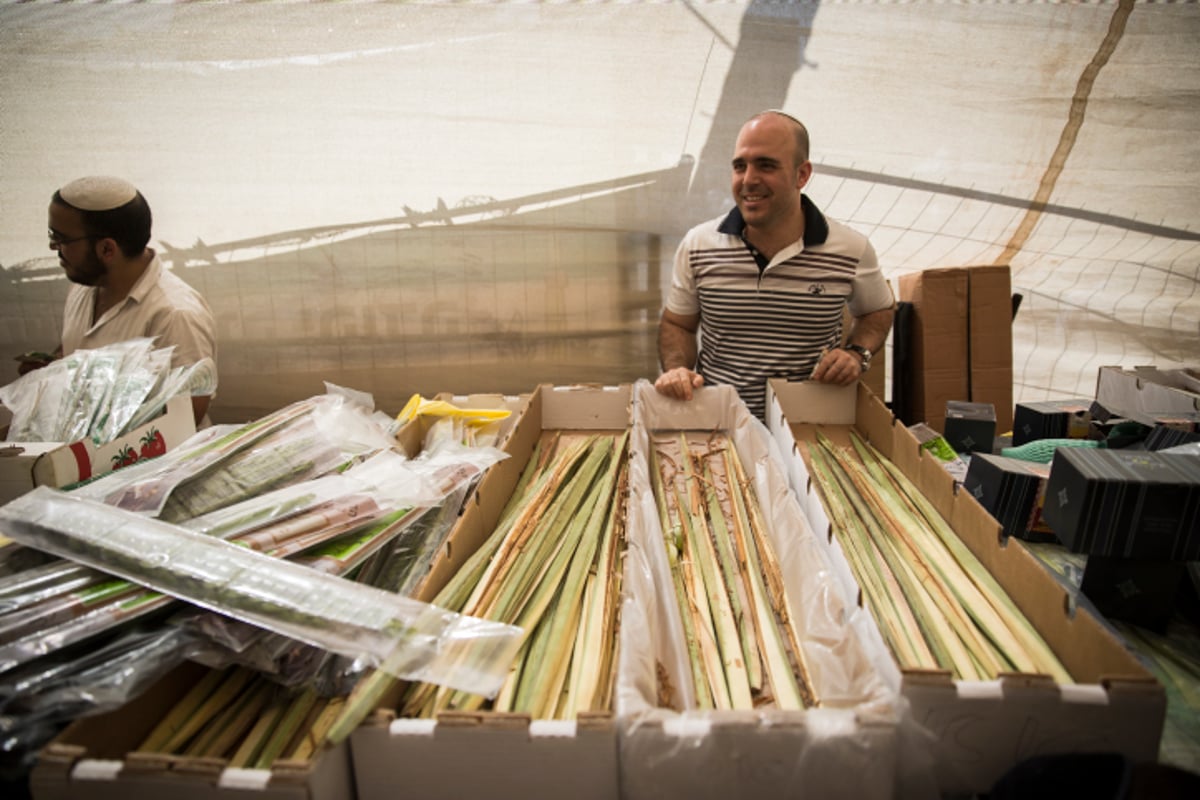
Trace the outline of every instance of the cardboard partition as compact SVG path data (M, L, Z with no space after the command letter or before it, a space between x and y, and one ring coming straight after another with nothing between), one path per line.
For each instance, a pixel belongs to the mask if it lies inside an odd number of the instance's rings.
M141 753L136 750L167 710L190 690L208 668L187 662L163 678L133 702L109 713L77 719L41 751L29 781L34 800L128 800L132 798L168 798L175 800L344 800L355 797L348 742L321 752L308 762L279 762L270 770L229 768L225 760Z
M382 800L404 795L425 798L489 797L498 800L548 800L569 797L578 800L614 800L618 797L617 730L614 713L585 714L573 721L533 720L528 715L488 712L446 713L433 720L398 719L392 707L382 707L350 736L357 795L362 800ZM418 599L429 601L491 534L542 434L551 431L625 431L630 423L630 386L605 387L538 387L508 434L503 447L510 457L492 466L469 499Z
M948 672L893 672L902 694L910 701L912 717L934 737L933 751L938 782L942 793L986 792L1009 767L1037 754L1114 751L1139 762L1156 760L1166 712L1165 690L1100 619L1075 605L1071 595L1019 541L1004 538L998 524L967 491L956 491L954 480L866 387L829 387L772 380L768 386L768 426L789 455L795 492L806 497L813 527L827 533L820 538L834 561L846 562L796 444L814 439L818 429L836 441L848 441L851 426L904 472L944 517L1035 626L1074 678L1075 684L1059 685L1042 675L1006 675L992 681L955 681ZM861 596L848 567L837 571L850 598ZM854 409L853 426L846 424L846 406Z
M7 502L37 486L63 487L99 476L142 459L159 455L177 446L196 432L190 395L170 398L162 415L109 443L98 446L87 440L70 443L15 443L0 449L0 502Z

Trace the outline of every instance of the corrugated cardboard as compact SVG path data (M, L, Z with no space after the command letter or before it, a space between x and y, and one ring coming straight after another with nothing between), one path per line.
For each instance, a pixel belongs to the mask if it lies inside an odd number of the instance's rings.
M962 268L928 270L899 277L899 298L912 304L911 379L905 383L910 389L909 407L913 422L924 422L940 433L944 432L944 415L947 400L969 400L969 351L967 335L969 288L967 270Z
M768 426L782 447L792 453L790 471L795 491L806 497L813 527L829 531L830 524L795 443L814 439L817 426L832 439L846 440L850 424L912 479L1027 616L1076 679L1074 685L1058 685L1041 675L1005 675L994 681L953 681L946 672L898 672L894 679L910 702L913 717L932 734L936 774L943 794L986 792L1005 771L1026 758L1040 754L1076 752L1117 752L1137 762L1156 760L1166 712L1165 690L1095 615L1075 607L1070 595L1023 545L1013 539L1003 544L1000 526L967 491L955 491L954 480L932 456L922 451L914 436L865 388L849 389L772 381L768 385ZM848 568L841 571L849 597L859 595ZM833 536L824 539L838 560L845 561Z
M168 797L172 800L209 800L242 797L254 800L344 800L355 797L356 789L351 764L349 741L322 751L306 762L279 761L269 770L230 769L225 760L159 756L133 751L149 729L196 680L202 667L188 663L164 679L152 690L112 712L75 722L42 750L32 778L36 797L98 799L143 797ZM504 408L515 412L501 424L500 440L510 435L529 398L484 395L438 396L463 408ZM397 445L410 457L418 456L433 420L419 416L396 432ZM422 600L434 594L447 573L468 554L448 542L432 566L438 577L427 577ZM122 736L106 736L106 730L121 729ZM187 420L192 420L191 405L187 405Z
M898 698L872 670L873 657L862 644L853 604L835 596L827 568L797 500L770 435L728 386L703 387L689 403L664 399L646 381L635 385L635 420L631 442L631 495L641 492L645 499L630 505L619 683L621 726L621 794L627 800L655 800L659 798L804 797L855 800L882 800L894 796L897 769L907 769L898 752ZM800 710L769 707L717 711L693 708L693 685L661 527L650 487L637 488L651 480L650 454L656 440L683 432L722 432L734 448L750 480L779 565L791 616L804 649L811 687L823 704ZM663 691L663 675L673 691Z
M1163 412L1200 413L1200 394L1188 389L1192 384L1179 379L1172 380L1169 373L1165 374L1153 367L1136 367L1132 369L1124 369L1118 366L1105 366L1100 368L1097 381L1096 401L1112 413L1154 414ZM1185 371L1180 378L1188 376Z
M943 433L945 403L952 400L994 404L998 432L1007 432L1012 426L1012 309L1010 267L1006 266L973 266L929 269L899 277L899 300L912 304L911 374L904 383L909 388L910 423L923 422Z
M562 722L529 719L529 715L486 712L441 714L436 720L399 719L391 708L381 708L352 734L350 741L358 796L362 800L385 800L399 795L426 798L486 797L501 800L574 799L614 800L618 797L617 728L614 714L581 715L577 720ZM464 509L418 598L429 602L493 530L538 441L546 431L624 431L630 420L630 386L608 387L538 387L502 447L511 457L491 467Z
M968 321L970 402L991 403L995 408L997 432L1002 434L1011 430L1013 418L1012 313L1012 297L1010 269L1006 266L977 266L968 268Z
M71 443L18 443L7 446L17 449L6 453L0 450L0 502L6 502L39 485L61 487L99 476L139 459L162 453L177 446L196 432L190 396L176 396L168 401L165 412L154 420L109 443L98 446L87 440Z
M30 780L32 795L39 800L128 800L132 798L168 798L172 800L202 800L242 798L257 800L347 800L354 797L348 744L324 751L310 762L277 764L273 770L227 770L225 760L136 753L136 749L174 702L180 700L208 668L188 662L161 679L136 700L115 711L75 721L40 752Z

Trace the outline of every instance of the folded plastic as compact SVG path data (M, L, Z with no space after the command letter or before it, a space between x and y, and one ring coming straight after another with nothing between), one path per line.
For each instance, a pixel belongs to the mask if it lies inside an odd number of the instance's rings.
M209 609L350 657L361 658L399 678L424 681L489 696L499 690L520 645L521 631L517 627L469 617L277 559L184 528L46 487L40 487L0 508L0 532L21 543L77 561Z

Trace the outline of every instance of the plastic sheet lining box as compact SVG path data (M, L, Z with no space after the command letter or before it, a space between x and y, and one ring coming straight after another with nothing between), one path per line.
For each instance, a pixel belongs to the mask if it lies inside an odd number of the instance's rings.
M190 396L178 396L169 400L162 415L112 442L98 446L87 440L71 443L9 443L0 445L0 503L7 502L39 485L63 487L96 477L143 458L159 455L177 446L196 432Z
M890 660L889 677L910 704L912 716L931 736L932 767L942 794L988 792L1000 775L1031 756L1055 753L1114 752L1138 762L1156 761L1166 713L1165 689L1111 633L1107 625L1087 610L1076 608L1069 592L1019 541L1002 538L1000 526L967 491L955 491L953 479L866 387L830 387L817 384L771 381L768 385L768 427L788 457L790 478L797 493L806 498L812 527L828 534L819 537L840 569L847 598L861 596L796 443L814 440L818 428L843 444L853 428L910 478L1026 615L1076 680L1072 684L1059 684L1040 674L1004 674L990 681L961 681L942 671L902 671Z
M618 797L617 726L615 713L598 712L563 721L531 719L527 714L482 711L443 713L433 720L398 718L394 709L398 697L395 693L351 735L351 751L359 800L382 800L400 795L430 799L441 798L487 797L493 800L531 800L569 797L573 800L614 800ZM624 432L630 424L631 388L624 385L607 387L541 386L530 395L527 405L509 433L502 448L511 456L489 469L454 526L443 556L435 565L418 599L429 601L492 532L538 442L548 431Z
M753 417L730 386L703 387L687 402L661 397L646 380L635 383L630 465L631 502L627 521L629 544L625 567L626 600L622 609L619 689L621 797L631 800L655 800L659 798L812 797L858 800L893 797L900 765L898 696L879 675L859 627L866 620L849 618L805 516L788 484L782 459L764 425ZM796 710L767 707L741 710L696 709L682 626L652 490L650 450L687 431L726 434L755 490L780 566L792 618L796 621L819 706Z

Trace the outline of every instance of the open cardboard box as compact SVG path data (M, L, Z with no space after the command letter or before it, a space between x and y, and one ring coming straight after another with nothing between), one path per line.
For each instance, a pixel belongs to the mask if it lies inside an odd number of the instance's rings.
M912 717L930 733L937 782L942 793L986 792L1005 771L1031 756L1054 753L1116 752L1138 762L1156 761L1166 713L1165 690L1096 615L1075 606L1068 591L1016 540L1003 541L1000 526L968 492L960 491L936 459L921 450L916 439L865 386L841 387L771 381L768 386L768 426L781 449L790 454L788 472L815 529L829 532L821 538L836 564L846 595L857 598L859 591L795 443L812 440L818 427L832 439L846 443L851 426L911 478L1037 628L1077 682L1060 686L1044 675L1009 674L992 681L955 681L948 672L901 672L892 659L886 675L910 703ZM877 628L873 633L879 647L885 647Z
M171 398L160 416L111 442L98 446L87 440L70 443L7 443L0 447L0 503L7 502L39 485L63 487L96 477L145 457L160 454L177 446L196 432L190 396L181 395Z
M424 798L482 797L518 800L562 798L613 800L618 796L617 729L615 714L599 712L564 721L536 720L524 714L483 711L443 713L433 720L397 718L395 710L397 691L351 735L351 747L358 797L362 800L378 800L403 795ZM493 530L540 438L548 431L625 431L630 423L630 386L606 387L538 387L507 436L503 448L511 457L491 467L467 504L418 599L429 602Z
M863 645L859 621L851 620L811 528L789 487L781 456L762 423L752 416L730 386L704 387L687 403L661 397L646 380L635 385L625 583L620 645L619 698L622 797L639 800L667 797L708 798L753 797L887 798L893 796L899 763L898 694L881 680L871 654ZM796 621L813 688L822 704L808 709L699 710L695 707L681 621L662 539L663 533L650 484L650 451L656 439L681 431L721 431L730 438L753 486L780 565L792 618ZM660 700L660 674L666 675L677 699L670 707Z
M280 760L270 769L231 769L225 760L139 753L134 750L165 712L192 687L206 668L187 662L160 680L147 692L112 712L77 720L43 748L31 777L32 792L37 799L63 797L93 799L144 797L170 797L174 800L207 800L244 797L256 800L345 800L356 795L349 741L321 751L304 761ZM491 395L438 396L463 408L494 408L514 412L500 423L499 440L511 434L529 398ZM449 540L434 562L421 597L433 595L464 556ZM397 444L410 459L419 455L433 420L419 416L396 432ZM191 404L187 405L187 419L191 421Z
M1114 413L1119 412L1139 414L1173 413L1194 414L1200 413L1200 393L1197 389L1197 382L1189 370L1165 371L1146 366L1124 369L1117 366L1102 366L1099 370L1097 381L1096 399L1098 403Z

